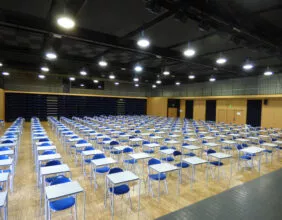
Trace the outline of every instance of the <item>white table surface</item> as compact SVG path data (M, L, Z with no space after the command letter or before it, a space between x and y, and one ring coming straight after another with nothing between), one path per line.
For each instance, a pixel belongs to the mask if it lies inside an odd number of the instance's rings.
M228 140L224 140L226 141L222 141L222 143L229 144L236 144L236 142L234 141Z
M150 165L149 167L154 170L160 173L170 172L171 171L178 170L179 168L171 164L167 163L162 163L160 164Z
M219 159L231 158L232 156L232 155L219 152L217 153L215 153L209 154L209 156Z
M252 146L239 150L246 153L248 153L253 154L262 152L265 150L262 148L257 147L253 146Z
M261 146L272 147L277 147L277 144L273 143L264 143L262 144L261 145Z
M183 161L189 163L187 164L195 165L207 163L208 161L198 157L190 157L182 159Z
M128 156L136 160L143 159L147 159L153 157L149 154L145 153L140 152L142 153L138 153L128 154Z
M144 146L151 148L159 147L160 145L156 143L150 143L148 144L144 144Z
M13 161L13 159L3 159L5 160L0 160L0 166L8 166L12 165Z
M129 139L129 141L138 142L139 141L143 141L143 139L139 138L131 138L133 139Z
M172 144L177 144L181 142L174 140L168 140L170 141L165 141L165 143Z
M249 142L249 139L238 138L237 140L236 138L236 141L243 142Z
M7 191L3 192L0 192L0 207L3 207L5 205L7 196Z
M6 150L4 151L0 151L0 155L13 155L14 153L14 151L12 150Z
M272 143L278 144L282 144L282 141L277 140L279 141L275 141Z
M39 155L38 157L38 161L50 160L57 159L61 159L61 155L58 153L54 154L46 155Z
M8 180L9 174L10 173L0 173L0 182L6 182Z
M210 147L215 147L219 145L216 143L206 143L203 145Z
M88 147L92 147L93 145L90 143L85 143L81 144L75 144L75 147L78 148Z
M48 199L49 200L58 199L56 198L64 197L70 195L76 194L84 191L83 190L83 189L77 181L71 181L73 182L69 182L55 185L45 187L45 192Z
M107 175L107 178L111 183L117 185L115 184L120 184L132 181L138 180L139 178L139 177L130 171L123 171L125 172L121 172L110 174Z
M56 146L54 145L50 145L52 146L41 146L37 147L37 151L53 150L56 150Z
M63 164L59 165L51 166L43 167L39 168L41 169L40 174L43 175L47 175L59 173L65 172L69 172L70 170L70 169L67 164Z
M108 157L99 159L91 160L91 164L92 163L96 166L100 166L112 164L117 163L117 161L112 158Z
M131 148L131 147L127 145L123 145L121 146L115 146L114 149L120 151L122 151L126 148Z
M184 140L190 142L194 142L199 140L195 138L186 138L188 139L185 138Z
M184 147L182 144L182 148L184 148L190 150L196 150L201 149L201 147L194 145L187 145L189 146L184 145Z
M160 154L161 153L169 155L174 153L173 152L176 150L172 149L166 149L164 150L160 150Z
M53 144L53 142L51 141L46 141L42 142L36 142L35 144L38 146L42 145L40 144L46 143Z

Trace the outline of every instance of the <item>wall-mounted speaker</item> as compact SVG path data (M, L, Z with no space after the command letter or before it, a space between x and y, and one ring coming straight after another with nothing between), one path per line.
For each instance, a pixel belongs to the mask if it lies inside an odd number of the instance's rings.
M265 99L264 101L264 105L268 105L268 99Z

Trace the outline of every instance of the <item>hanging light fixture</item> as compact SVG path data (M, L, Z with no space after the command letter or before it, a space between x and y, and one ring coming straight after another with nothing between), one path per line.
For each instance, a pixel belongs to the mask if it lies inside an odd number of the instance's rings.
M139 78L135 77L133 79L134 82L138 82L139 80Z
M195 75L192 74L187 77L190 79L195 79Z
M135 84L135 87L139 87L139 84Z
M75 26L75 22L73 18L64 14L64 15L59 16L57 20L57 24L61 27L68 30L74 28Z
M152 86L152 88L156 88L157 87L154 83Z
M188 47L183 51L184 56L189 57L193 57L196 53L196 51L192 48L190 47L190 43L188 43Z
M269 76L273 75L273 73L269 68L269 66L264 73L265 76Z
M99 62L99 64L98 62L99 66L104 67L106 67L108 64L103 57Z
M41 69L41 71L45 72L49 72L49 68L46 66L42 66Z
M94 80L92 81L96 84L100 82L98 80Z
M222 56L220 53L220 56L217 58L216 63L220 65L225 64L227 62L227 58Z
M0 67L4 66L3 65L2 61L1 63L0 61Z
M51 51L47 51L45 54L46 59L50 60L54 60L57 59L57 54L55 52Z
M2 72L2 75L5 76L9 76L11 74L8 72Z
M70 82L71 81L75 81L75 77L69 77Z
M163 82L161 80L157 80L156 83L157 84L161 84Z
M168 70L165 70L163 73L163 75L167 76L171 74L170 73Z
M141 32L141 37L138 39L137 44L139 47L144 48L148 48L150 46L150 42L144 35L144 31Z
M117 86L119 85L119 82L117 82L113 83Z
M175 83L178 87L181 83L177 81L177 82Z
M211 82L217 81L216 80L216 78L212 76L211 76L209 80Z
M251 70L254 66L251 62L250 63L248 59L244 64L243 67L244 70Z
M45 75L39 74L38 77L40 79L45 79Z
M140 72L144 69L143 68L141 65L137 64L134 68L134 69L136 72Z
M85 76L87 75L87 72L85 70L81 70L80 73L80 75Z
M115 75L114 74L110 74L109 77L111 79L115 79Z

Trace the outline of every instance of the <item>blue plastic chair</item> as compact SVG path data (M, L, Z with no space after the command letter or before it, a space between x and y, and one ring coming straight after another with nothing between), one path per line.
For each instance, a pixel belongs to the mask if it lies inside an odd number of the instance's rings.
M98 167L95 169L93 169L93 173L94 187L97 188L98 186L97 180L96 178L96 174L101 175L105 175L110 169L110 167L109 166L106 166L102 167ZM97 154L93 156L92 159L92 160L103 159L101 158L106 158L104 154Z

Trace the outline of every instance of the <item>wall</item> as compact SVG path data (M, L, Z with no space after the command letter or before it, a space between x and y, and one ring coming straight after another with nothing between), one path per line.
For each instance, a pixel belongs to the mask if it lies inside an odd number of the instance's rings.
M168 100L167 98L157 97L147 98L147 115L160 116L168 117L167 116L167 112Z
M24 91L33 92L48 92L63 93L63 85L62 83L63 79L59 76L50 76L49 77L47 73L46 79L42 80L38 79L36 75L32 74L27 74L11 73L10 77L4 77L4 82L3 82L5 90ZM149 96L148 93L149 91L146 86L139 85L141 86L137 88L132 84L120 83L120 86L115 86L113 82L104 82L104 90L94 89L96 90L87 89L71 88L69 93L91 94L104 95L127 96L135 96L142 97Z
M247 105L247 99L219 99L221 100L217 100L216 107L216 121L219 122L231 123L240 124L244 124L246 123Z
M5 119L5 97L4 90L2 89L0 89L0 119L3 120Z
M180 100L180 118L185 118L186 110L186 100Z
M268 99L268 104L266 105L263 104L262 107L262 117L261 126L269 128L269 127L282 128L282 98L278 99Z
M192 81L182 82L181 86L160 86L159 88L152 90L152 96L157 97L163 96L164 97L187 97L210 96L222 96L245 95L273 94L282 94L282 74L276 74L270 77L263 76L259 77L247 77L238 79L221 80L214 82L192 83ZM189 82L192 84L184 84Z
M205 120L206 104L206 100L194 100L194 108L193 115L195 116L193 116L195 120Z

